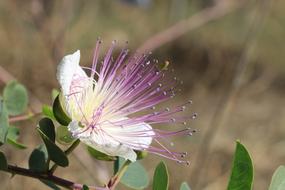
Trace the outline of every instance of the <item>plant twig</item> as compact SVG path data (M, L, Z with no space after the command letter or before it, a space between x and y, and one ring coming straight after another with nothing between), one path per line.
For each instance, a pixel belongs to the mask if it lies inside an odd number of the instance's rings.
M130 160L126 160L122 167L119 170L109 181L108 183L108 187L110 190L114 190L117 185L119 182L121 178L122 178L128 167L131 163L131 161Z
M42 106L43 104L40 99L39 99L31 92L29 92L29 97L30 101L29 103L31 108L34 113L38 113L42 111ZM17 80L15 76L14 76L1 66L0 67L0 82L4 84L7 84L9 81L13 80ZM88 169L88 173L92 173L92 167L91 169L87 163L82 161L80 163L87 171ZM77 154L72 154L79 160L81 160L81 157Z
M204 25L205 24L220 18L234 11L241 7L244 3L244 1L239 1L238 3L234 2L233 2L218 1L218 2L215 6L208 8L205 9L197 13L189 18L185 20L180 21L167 29L164 30L155 35L150 38L142 45L137 49L138 52L142 52L151 51L158 48L159 47L178 38L188 32Z
M240 58L235 68L235 72L231 83L225 93L221 98L216 111L210 123L210 125L206 131L199 149L200 150L197 155L196 158L195 168L192 170L191 177L193 183L191 185L196 189L202 189L200 182L205 173L205 169L207 165L209 157L209 152L211 144L216 135L219 128L226 122L227 116L232 108L236 100L244 79L245 73L249 65L250 61L250 54L255 46L258 34L263 25L265 19L270 9L270 0L261 0L259 6L261 7L257 8L255 16L250 27L244 43L243 51L241 53Z
M77 140L73 142L71 146L64 152L67 156L68 155L79 145L80 141L78 138ZM49 171L50 174L53 174L54 173L58 166L57 164L54 164Z
M16 166L10 165L7 166L9 167L5 171L10 173L14 175L16 174L29 177L43 180L47 180L52 182L59 186L64 187L71 190L78 190L83 188L83 184L74 183L74 182L58 177L51 174L40 173L24 168ZM96 187L92 186L88 186L90 190L102 190L107 188Z
M9 123L19 122L20 121L24 121L32 118L40 114L41 113L36 113L30 112L30 113L22 115L17 116L9 117Z

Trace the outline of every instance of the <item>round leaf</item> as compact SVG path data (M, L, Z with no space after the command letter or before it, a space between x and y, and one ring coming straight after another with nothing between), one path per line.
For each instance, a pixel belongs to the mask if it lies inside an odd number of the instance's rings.
M283 166L279 166L275 172L274 173L272 177L272 179L270 185L269 190L284 190L285 188L285 167Z
M12 81L8 83L4 89L3 96L9 115L18 115L23 113L27 108L28 100L28 96L26 88L21 84L15 81Z
M0 151L0 170L7 170L8 168L7 160L5 154L4 153Z
M167 168L164 162L160 162L157 166L155 170L154 176L153 179L153 190L168 190L168 179L169 181L168 177L168 173Z
M12 140L17 140L19 136L20 132L19 128L11 126L8 128L8 131L7 138L14 139Z
M39 123L39 127L42 132L53 142L55 142L55 128L53 123L51 119L47 118L44 118L40 120Z
M128 167L126 171L122 177L120 181L123 184L131 188L136 189L143 189L147 187L149 183L149 181L147 173L144 167L137 161L132 163L128 166ZM123 158L119 158L118 161L119 168L123 165L125 161Z
M20 133L19 128L11 126L8 129L7 139L7 143L8 143L19 149L25 149L27 148L24 144L17 142L17 140L19 136Z
M0 145L4 144L6 141L6 136L7 138L9 124L8 119L8 114L5 104L1 99L0 102Z
M246 148L239 142L236 143L236 147L231 175L227 190L250 190L252 189L253 175L253 168L252 161L248 152Z
M180 187L180 190L191 190L191 189L187 183L185 182L183 182Z
M47 149L48 154L51 160L54 162L58 165L64 167L68 166L69 162L68 163L68 159L64 152L52 141L42 132L40 128L38 128L38 131Z
M42 143L38 148L34 149L29 158L29 167L32 171L37 172L43 172L47 171L48 168L47 163L47 158L48 156L47 151L44 145Z
M27 146L23 144L18 142L15 140L8 138L7 139L7 143L8 143L15 147L19 149L26 149L27 147Z

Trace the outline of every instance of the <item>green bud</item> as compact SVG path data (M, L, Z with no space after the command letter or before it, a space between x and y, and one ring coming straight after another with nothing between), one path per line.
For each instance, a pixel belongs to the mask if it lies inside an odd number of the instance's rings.
M72 135L66 126L60 126L56 128L56 141L60 143L61 144L66 145L70 144L75 140L72 136Z
M140 160L144 158L148 155L148 152L146 151L141 151L135 150L135 151L137 155L137 160Z
M61 94L59 94L55 99L53 105L53 113L57 121L62 125L67 126L71 121L71 120L64 109L62 105L60 100L62 99L61 96Z

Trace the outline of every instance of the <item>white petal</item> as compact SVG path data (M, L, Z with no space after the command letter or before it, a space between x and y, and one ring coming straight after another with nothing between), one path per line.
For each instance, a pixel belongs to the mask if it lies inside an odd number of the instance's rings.
M68 55L67 55L64 57L63 58L58 66L57 71L57 79L59 82L63 95L66 95L70 93L70 89L72 82L73 78L75 74L84 78L88 78L86 74L83 70L79 65L80 57L80 52L78 49L75 53Z
M121 127L116 126L110 127L105 127L105 130L111 135L115 138L121 139L119 140L127 145L128 145L134 149L140 150L147 149L150 145L155 134L151 126L145 123L141 123L136 125Z
M81 139L82 141L83 142L88 145L101 152L111 156L119 156L123 158L127 159L133 162L135 162L137 158L137 154L134 151L134 150L124 145L114 141L109 141L103 144L97 144L96 140L99 138L93 136L92 138L85 139Z
M133 162L136 161L137 156L133 149L130 148L118 142L106 135L94 132L94 130L92 133L91 127L89 130L83 131L87 128L82 128L79 126L77 121L73 121L69 124L68 128L71 133L77 138L78 138L84 143L90 146L99 151L111 156L119 156L129 160Z

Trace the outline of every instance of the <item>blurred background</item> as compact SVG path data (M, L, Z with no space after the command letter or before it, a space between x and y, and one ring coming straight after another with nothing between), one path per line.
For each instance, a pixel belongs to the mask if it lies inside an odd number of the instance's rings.
M187 181L193 190L217 190L226 189L236 141L238 139L246 145L251 154L255 169L254 189L261 190L268 188L273 172L278 166L285 163L285 103L284 99L285 91L285 11L285 1L279 0L123 0L58 0L1 0L0 5L0 72L1 86L13 78L27 86L31 99L31 107L36 110L41 110L40 103L51 104L51 90L58 87L55 75L57 65L63 56L79 49L81 50L81 64L91 65L92 52L98 37L103 38L103 49L107 49L113 39L118 41L118 51L128 40L128 45L132 52L137 51L144 52L152 51L155 58L162 62L166 60L170 62L170 67L175 69L176 76L184 81L182 92L174 101L181 102L191 99L194 103L188 113L197 112L199 117L189 125L198 131L194 136L174 139L175 149L188 152L191 165L187 166L167 160L170 176L170 190L178 189L182 181ZM70 156L72 166L56 171L57 175L82 183L101 185L107 181L112 173L111 164L91 159L82 146ZM35 130L37 119L19 123L22 135L20 141L26 143L30 148L17 153L13 148L5 147L5 151L12 162L20 166L26 166L29 155L40 140ZM17 190L22 189L50 189L35 179L16 176L11 180L8 174L0 173L1 189ZM150 154L143 162L151 178L155 166L162 158ZM122 185L117 189L128 189Z

